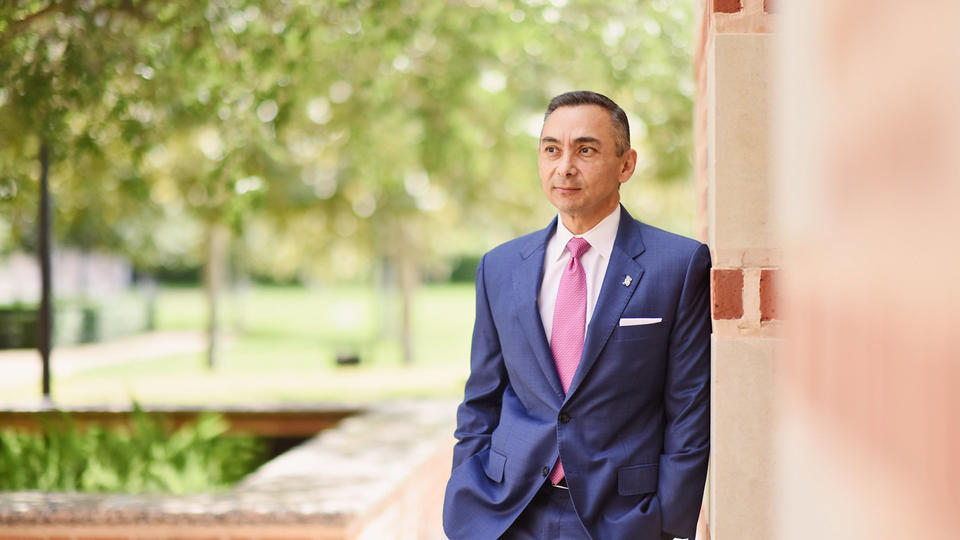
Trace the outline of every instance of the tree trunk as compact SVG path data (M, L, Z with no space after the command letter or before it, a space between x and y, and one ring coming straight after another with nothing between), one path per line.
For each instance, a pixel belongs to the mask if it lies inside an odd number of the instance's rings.
M230 311L233 313L232 322L233 331L239 334L244 333L247 329L247 307L251 286L251 279L244 273L236 272L236 266L233 266L234 270L234 277L231 281L231 286L232 296L230 304Z
M211 370L215 369L219 358L220 334L220 299L224 281L226 261L226 249L229 238L229 230L220 223L209 223L207 229L207 256L204 268L204 279L206 296L208 307L208 314L207 337L208 341L207 360L207 367Z
M412 258L401 254L398 260L399 283L401 295L401 340L403 352L403 361L405 365L412 365L414 356L413 347L412 301L418 280L416 264Z
M49 148L47 142L44 138L41 142L39 159L41 168L40 189L39 227L40 232L39 245L39 253L41 273L41 303L38 321L38 348L41 356L42 366L42 399L47 403L51 403L51 382L50 357L52 349L53 331L53 308L51 240L51 205L48 180L49 164Z

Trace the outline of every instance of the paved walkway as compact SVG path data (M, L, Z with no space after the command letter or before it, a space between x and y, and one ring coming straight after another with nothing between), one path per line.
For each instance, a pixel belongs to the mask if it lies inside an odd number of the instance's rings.
M196 353L205 350L206 342L203 331L168 331L142 334L113 340L109 342L61 347L55 347L51 355L51 371L57 377L69 376L86 370L147 360L159 357L180 354ZM0 389L30 384L40 385L42 374L40 354L36 349L0 350Z

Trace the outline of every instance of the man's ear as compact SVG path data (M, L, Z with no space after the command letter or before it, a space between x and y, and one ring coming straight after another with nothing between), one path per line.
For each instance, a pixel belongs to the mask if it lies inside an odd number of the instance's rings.
M624 153L619 179L619 183L624 183L630 179L634 173L638 156L636 151L632 148Z

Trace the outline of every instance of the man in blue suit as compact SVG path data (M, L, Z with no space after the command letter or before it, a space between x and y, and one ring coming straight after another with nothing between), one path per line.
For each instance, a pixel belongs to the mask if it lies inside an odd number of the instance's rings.
M621 108L604 95L580 91L555 96L547 108L537 155L543 192L560 214L547 228L503 244L483 256L476 275L476 316L471 355L471 370L458 416L452 472L444 496L444 529L451 540L536 539L653 540L694 537L704 486L709 450L710 320L708 282L710 255L705 245L634 220L619 203L619 188L634 172L637 155L630 147L627 117Z

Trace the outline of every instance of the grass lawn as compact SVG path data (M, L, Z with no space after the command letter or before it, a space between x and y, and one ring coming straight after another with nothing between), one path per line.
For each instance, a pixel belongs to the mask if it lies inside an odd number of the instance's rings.
M218 365L214 371L207 370L205 353L170 356L84 371L73 376L54 379L54 398L62 405L127 404L133 399L145 404L216 404L332 402L359 403L405 396L459 397L469 368L469 346L474 314L473 285L423 285L415 296L413 330L415 363L403 365L400 341L399 301L394 295L359 286L317 288L256 286L227 298L223 305L223 328L229 335L224 341ZM157 300L158 330L203 329L207 316L202 290L195 288L161 288ZM360 366L336 366L337 352L356 352L361 358ZM36 396L33 388L24 388L24 401Z

